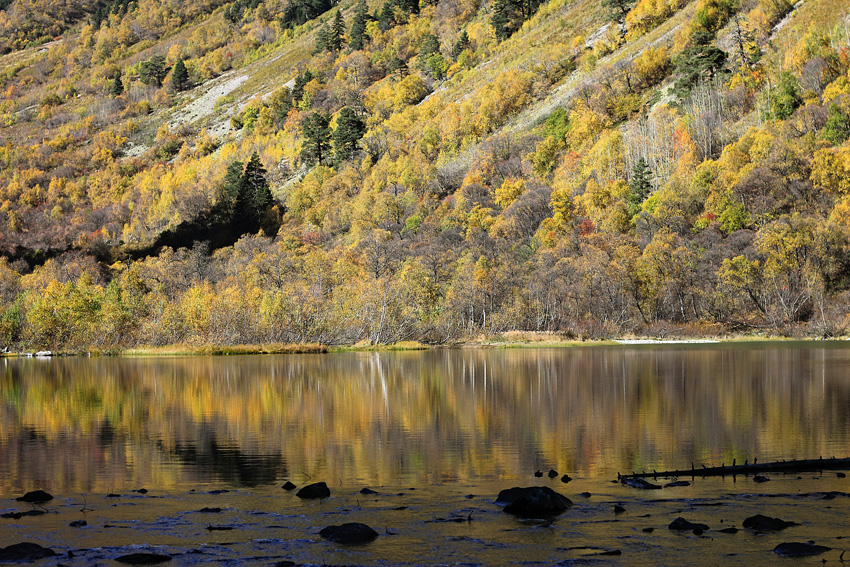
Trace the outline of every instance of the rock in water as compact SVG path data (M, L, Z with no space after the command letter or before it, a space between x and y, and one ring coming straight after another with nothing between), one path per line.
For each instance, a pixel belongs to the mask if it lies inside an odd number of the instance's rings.
M562 483L567 483L573 480L568 474L564 474L560 479Z
M700 530L702 531L709 530L709 526L705 524L697 523L693 523L688 521L681 517L677 517L668 527L670 530L683 531L689 531Z
M300 489L295 495L301 498L306 499L326 498L330 496L330 491L325 482L320 482L308 485Z
M37 544L27 542L23 542L0 549L0 562L16 562L33 561L48 557L52 557L57 554L50 549L41 546Z
M131 565L152 565L171 561L172 557L164 555L149 553L134 553L121 556L115 558L115 561Z
M323 528L319 533L323 538L336 543L351 545L352 544L363 544L368 543L377 538L379 534L373 529L367 525L353 522L340 525L334 525Z
M773 551L783 557L803 557L817 555L832 550L828 547L808 543L792 542L785 542L776 546Z
M365 487L360 490L360 494L367 495L376 495L379 493L378 492L369 488Z
M800 525L795 522L791 522L758 514L744 520L743 527L757 531L779 531L791 526Z
M285 490L290 491L296 488L296 485L290 481L286 481L284 485L281 487Z
M550 478L554 478L558 476L558 472L553 469L550 469L547 476Z
M529 487L523 488L516 487L500 492L496 503L506 503L504 512L523 518L543 518L555 516L565 511L573 503L569 499L547 487Z
M670 482L664 485L664 488L678 487L682 487L689 486L692 484L688 481L680 480L682 481L676 481Z
M659 485L651 483L642 478L625 478L625 477L621 479L622 484L635 488L644 489L660 489L663 488Z
M753 481L757 483L762 483L770 481L770 478L767 477L762 475L757 475L753 477Z
M28 492L23 496L15 500L30 503L41 503L49 501L55 498L50 494L42 490L37 490Z

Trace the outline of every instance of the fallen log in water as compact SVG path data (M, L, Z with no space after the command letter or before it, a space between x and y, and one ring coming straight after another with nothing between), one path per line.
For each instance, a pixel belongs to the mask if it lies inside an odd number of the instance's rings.
M690 469L667 471L657 471L626 474L622 475L618 472L618 481L641 478L654 478L722 476L753 474L771 472L779 473L830 470L850 470L850 458L837 459L833 457L829 459L820 458L813 459L767 462L769 463L746 462L740 465L734 462L728 466L724 464L718 467L707 467L695 468L692 464Z

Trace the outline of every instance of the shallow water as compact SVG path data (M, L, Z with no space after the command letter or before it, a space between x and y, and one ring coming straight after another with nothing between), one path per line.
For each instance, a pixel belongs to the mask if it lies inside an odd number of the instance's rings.
M770 551L781 541L816 541L835 550L800 562L837 561L849 534L847 480L831 472L771 476L771 482L758 484L747 477L694 479L693 486L642 492L613 482L617 472L710 466L735 461L850 456L850 349L841 344L621 347L522 350L472 350L291 356L112 359L3 360L0 370L0 513L31 509L12 498L39 487L57 496L40 516L0 520L0 545L26 540L49 546L63 556L41 561L44 565L105 565L134 547L171 554L178 564L271 565L287 559L301 564L427 565L576 564L774 564L779 558ZM519 522L492 503L501 488L546 484L572 499L575 504L553 523ZM351 521L368 523L382 535L370 545L350 548L322 541L317 532L324 526ZM717 533L757 512L801 523L778 534ZM286 479L300 486L323 479L332 489L331 499L305 502L280 488ZM672 533L666 526L677 516L708 524L712 529L701 535ZM552 468L575 478L568 484L531 474ZM222 507L221 513L199 513L203 507ZM85 518L87 527L71 528L68 523ZM364 485L381 494L361 496ZM208 525L234 529L209 532ZM615 502L627 510L614 515Z

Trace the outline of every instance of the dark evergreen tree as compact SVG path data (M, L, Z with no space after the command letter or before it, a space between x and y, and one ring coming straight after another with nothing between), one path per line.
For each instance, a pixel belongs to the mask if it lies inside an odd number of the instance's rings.
M381 30L386 31L399 24L396 18L394 7L395 5L393 0L386 0L386 1L381 9L378 13L378 22Z
M625 18L628 13L632 3L631 0L603 0L603 5L608 8L611 19L624 26Z
M470 42L469 37L465 29L461 33L452 50L452 58L457 59L462 52L470 47Z
M332 25L331 24L328 40L328 46L334 53L341 51L345 43L345 33L346 27L344 19L342 15L341 10L337 10Z
M121 77L121 72L119 71L115 76L111 84L110 89L110 94L114 97L121 95L124 91L124 86Z
M312 53L314 55L323 53L330 50L330 37L331 33L328 28L327 24L323 24L316 33L315 44Z
M292 101L297 102L302 101L304 88L306 84L313 80L314 76L311 71L307 69L295 79L292 91Z
M510 37L513 33L519 29L524 19L521 7L521 0L495 0L491 20L497 40L502 41Z
M339 163L348 159L358 150L358 141L362 138L365 133L365 123L359 118L354 110L349 107L344 107L337 118L337 124L332 136L335 156L335 160Z
M389 68L392 73L397 73L400 78L406 77L409 73L409 69L405 61L396 56L390 62Z
M302 134L304 138L303 147L301 153L301 158L307 165L324 164L330 157L331 130L329 126L329 116L318 112L314 112L307 117L302 125Z
M684 99L698 82L711 79L724 72L724 66L727 57L726 53L712 44L714 36L708 32L698 31L692 35L692 45L674 58L675 69L673 75L678 77L674 83L673 91L680 100Z
M628 208L630 217L633 217L639 213L641 206L651 192L652 186L652 172L645 159L642 156L635 165L633 169L631 181L629 183L630 192L627 197Z
M183 91L189 88L190 84L188 71L182 59L179 59L175 64L172 70L172 85L176 91Z
M274 203L266 177L266 171L260 160L259 156L255 151L249 160L240 176L236 182L236 195L233 203L232 226L237 234L254 233L258 231L267 210ZM231 164L226 176L225 184L234 164Z
M243 10L242 5L240 0L236 0L236 1L227 6L223 12L224 18L228 21L233 24L237 24L241 19Z
M366 26L368 19L367 5L364 0L360 0L357 4L349 33L349 45L352 50L362 50L367 39Z
M169 70L164 56L160 55L154 55L149 60L141 62L139 69L140 78L144 84L160 87Z
M795 76L789 71L784 71L780 73L778 85L771 97L771 105L775 119L783 120L791 116L796 109L801 105L802 101L798 82Z
M299 0L297 1L289 1L285 7L281 19L281 23L285 28L289 28L306 23L331 9L334 5L333 0Z

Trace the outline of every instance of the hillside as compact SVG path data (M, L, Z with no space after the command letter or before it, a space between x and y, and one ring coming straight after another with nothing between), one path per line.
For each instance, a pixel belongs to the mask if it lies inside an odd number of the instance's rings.
M820 337L847 336L850 321L850 0L637 0L527 0L387 0L383 2L302 0L110 0L92 4L65 0L4 0L0 8L0 281L0 341L11 348L119 349L144 345L230 345L264 343L387 344L405 340L448 343L511 331L541 331L579 338L757 333Z

